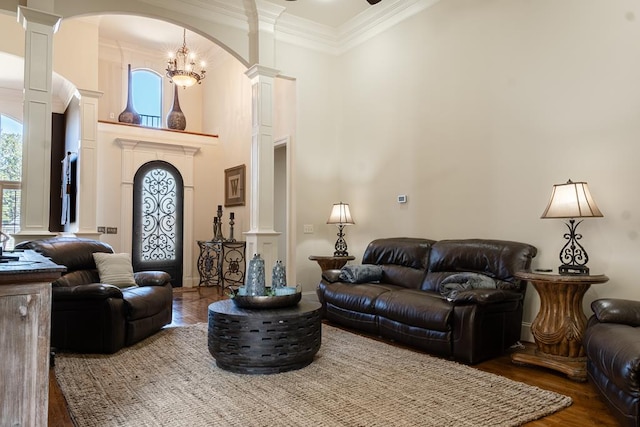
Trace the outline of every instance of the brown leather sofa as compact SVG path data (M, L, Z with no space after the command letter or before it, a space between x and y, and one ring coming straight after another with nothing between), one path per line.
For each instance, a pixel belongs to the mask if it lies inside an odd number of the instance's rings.
M17 249L32 249L50 258L57 264L67 266L67 272L52 284L52 305L51 346L56 350L65 350L86 353L113 353L122 348L133 344L155 333L172 320L172 289L169 273L154 271L149 271L133 273L138 287L122 288L106 283L101 283L93 256L95 252L113 253L112 246L96 240L72 237L57 237L52 239L23 242L16 246Z
M589 319L583 340L583 344L587 358L587 373L589 380L595 384L600 394L606 402L622 426L636 427L640 426L640 301L636 301L617 299L600 299L592 302L591 307L595 314Z
M507 241L474 239L437 241L418 238L386 238L372 241L364 251L362 266L376 265L381 267L382 273L377 282L348 283L339 278L344 270L325 270L317 291L325 318L332 322L412 346L436 355L447 357L465 363L474 364L501 354L520 339L526 283L513 277L515 272L529 269L532 259L537 253L536 248L527 244ZM452 278L470 273L477 273L492 280L496 284L490 289L470 288L442 296L442 285Z

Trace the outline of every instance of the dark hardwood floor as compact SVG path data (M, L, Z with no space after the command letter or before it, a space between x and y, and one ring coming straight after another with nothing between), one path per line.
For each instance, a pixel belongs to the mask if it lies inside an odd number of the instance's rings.
M569 380L562 374L541 368L517 366L511 363L509 355L500 357L474 366L475 368L500 375L511 379L570 396L573 400L572 406L540 420L527 424L527 426L536 427L544 426L579 427L591 426L614 427L619 426L591 383L580 383ZM219 288L189 288L177 289L174 294L173 321L172 325L185 325L208 321L208 304L222 298L219 294ZM50 373L49 426L72 427L73 423L69 415L66 403L55 379L53 367Z

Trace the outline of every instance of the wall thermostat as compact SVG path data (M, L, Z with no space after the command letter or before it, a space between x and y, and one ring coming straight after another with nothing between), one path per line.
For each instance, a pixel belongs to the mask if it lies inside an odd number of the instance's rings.
M397 202L402 204L407 202L407 195L398 195L397 198Z

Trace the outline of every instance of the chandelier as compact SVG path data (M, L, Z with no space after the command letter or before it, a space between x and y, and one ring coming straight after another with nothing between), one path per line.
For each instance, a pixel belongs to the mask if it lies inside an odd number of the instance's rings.
M200 84L205 77L204 63L201 64L200 68L200 72L197 71L195 61L195 55L189 51L186 45L186 29L183 30L183 46L177 50L175 54L171 53L167 63L166 76L175 84L184 88L189 87L197 83Z

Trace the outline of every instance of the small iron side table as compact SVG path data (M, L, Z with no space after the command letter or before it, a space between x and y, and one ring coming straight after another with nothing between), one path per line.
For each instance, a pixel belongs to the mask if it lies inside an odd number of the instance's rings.
M197 262L197 266L200 278L199 286L220 286L220 294L224 293L224 288L234 285L237 286L243 286L246 267L246 259L245 255L246 247L246 242L242 241L198 241L200 252Z
M355 256L318 256L312 255L307 258L312 261L316 261L320 267L322 271L333 269L341 269L348 261L355 260Z
M587 320L582 307L583 297L592 284L601 284L606 282L610 279L604 275L565 275L531 272L516 272L515 277L519 279L530 281L540 296L540 309L531 326L531 330L536 344L536 350L526 350L513 353L511 358L513 363L521 365L527 364L545 367L562 372L574 381L586 381L586 359L582 343L583 335L587 324Z

